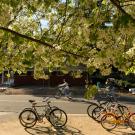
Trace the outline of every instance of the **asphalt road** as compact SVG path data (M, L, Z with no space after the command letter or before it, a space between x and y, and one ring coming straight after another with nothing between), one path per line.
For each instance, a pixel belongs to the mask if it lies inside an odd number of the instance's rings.
M18 113L24 109L26 107L30 107L31 105L28 101L29 99L33 99L37 101L39 103L37 104L42 104L43 97L34 96L30 95L0 95L0 112L11 112ZM79 102L74 102L68 101L68 99L64 97L65 98L60 99L50 98L51 104L61 108L62 109L67 113L70 114L86 114L86 110L88 106L88 103L80 102L81 98L77 99L78 101Z
M0 112L4 112L8 113L12 112L13 113L18 113L22 111L25 107L30 107L31 105L28 101L29 99L33 99L37 101L39 105L41 102L42 104L43 97L39 96L27 95L0 95ZM51 104L61 108L62 109L68 114L80 114L84 115L87 114L87 108L89 104L88 102L83 102L87 100L85 100L81 98L74 98L74 100L73 101L69 101L68 99L64 97L65 98L60 99L50 98ZM119 102L130 107L133 112L135 112L135 98L133 95L132 97L128 96L123 96L121 97ZM95 100L94 102L96 102Z

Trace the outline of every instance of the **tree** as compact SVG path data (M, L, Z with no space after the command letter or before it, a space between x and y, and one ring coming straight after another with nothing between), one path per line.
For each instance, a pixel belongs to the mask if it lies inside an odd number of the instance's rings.
M49 1L41 0L0 0L0 53L1 57L0 62L0 71L7 69L11 69L16 72L26 72L27 68L34 67L35 77L43 77L43 68L48 67L50 72L55 66L55 68L59 67L63 72L67 71L69 65L76 66L81 63L85 64L90 71L95 71L95 69L100 69L103 75L110 74L112 66L113 66L125 72L135 72L134 59L135 29L135 1L133 0L87 0L47 0ZM107 26L107 23L112 25L111 27Z

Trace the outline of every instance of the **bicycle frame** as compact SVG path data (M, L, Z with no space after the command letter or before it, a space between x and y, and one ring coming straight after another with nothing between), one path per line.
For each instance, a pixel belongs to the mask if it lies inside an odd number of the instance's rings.
M115 121L111 121L112 124L117 124L118 125L119 124L123 124L128 123L128 119L130 116L131 114L132 116L132 113L124 114L121 116L119 116L114 113L105 113L109 115L109 114L113 115L116 119ZM120 119L121 118L123 119Z
M116 102L115 104L111 102L106 102L105 107L102 107L101 105L101 110L100 110L96 119L99 118L101 117L99 116L105 115L107 113L115 114L115 113L117 109L117 107L120 111L121 115L123 115L122 111L118 108L119 104ZM99 108L100 108L100 107L99 106ZM103 109L102 110L102 108L103 108ZM115 117L116 117L116 116L115 115Z
M45 105L36 105L36 103L32 103L31 102L32 106L31 108L26 108L24 109L29 109L33 111L35 114L38 121L42 120L44 116L45 117L46 117L48 107L50 109L51 109L50 102L46 102L48 103ZM47 110L43 113L45 114L41 115L40 115L37 110L37 108L41 108L39 107L44 108ZM46 108L47 108L47 109L46 109Z
M112 102L106 102L105 105L104 110L103 108L100 112L101 115L102 112L110 110L111 106L113 105ZM118 104L116 104L113 109L116 110ZM101 106L102 108L102 105Z
M70 100L71 99L72 93L70 90L71 89L65 89L65 87L60 87L62 88L57 88L57 91L55 96L53 97L58 98L59 98L63 96L67 96Z

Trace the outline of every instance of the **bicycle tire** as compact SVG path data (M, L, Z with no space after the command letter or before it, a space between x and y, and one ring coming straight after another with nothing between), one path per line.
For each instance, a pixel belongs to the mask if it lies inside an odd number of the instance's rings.
M98 108L98 104L94 103L90 103L90 104L87 108L87 113L89 117L93 118L92 116L92 112L97 106Z
M67 96L67 97L70 101L73 97L73 93L71 92L69 92Z
M45 115L46 118L49 122L50 120L50 112L55 109L59 109L59 108L55 106L51 106L53 107L50 107L46 110Z
M58 108L56 109L55 109L50 112L50 116L49 120L52 125L57 128L65 126L65 125L67 122L67 114L62 110ZM64 122L63 120L64 117Z
M58 92L53 96L57 99L58 99L62 97L62 95L60 91L56 91Z
M117 124L116 120L117 122L117 118L112 114L108 114L108 113L104 115L101 119L101 125L104 129L108 130L112 130L112 129L116 128Z
M37 117L35 113L32 109L24 109L19 115L19 120L22 126L26 127L27 128L33 127L36 123L37 121ZM28 114L27 115L27 113L28 113ZM27 116L25 116L25 115L26 115ZM26 120L25 118L26 117Z
M131 129L132 127L132 130L135 130L135 113L134 113L130 115L128 119L128 124Z
M106 112L106 111L103 107L99 106L95 108L92 112L92 117L95 121L100 122L102 117Z

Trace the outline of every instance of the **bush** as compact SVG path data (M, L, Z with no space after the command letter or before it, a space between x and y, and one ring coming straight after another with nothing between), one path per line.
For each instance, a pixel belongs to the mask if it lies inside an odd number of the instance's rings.
M84 98L89 99L90 99L95 96L98 91L96 85L90 85L86 87L84 95Z
M123 80L117 80L118 87L119 86L124 88L129 87L133 87L131 86L135 85L127 81Z

